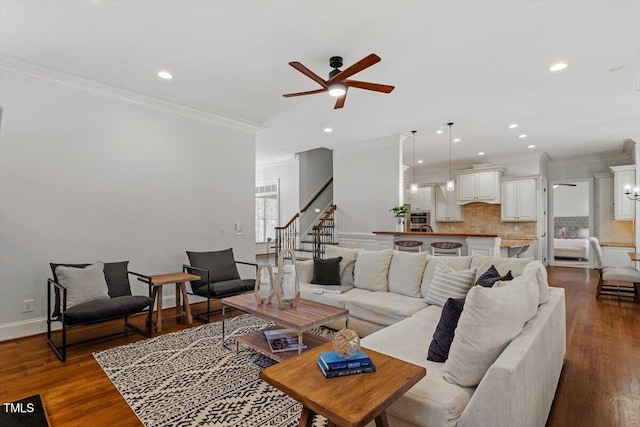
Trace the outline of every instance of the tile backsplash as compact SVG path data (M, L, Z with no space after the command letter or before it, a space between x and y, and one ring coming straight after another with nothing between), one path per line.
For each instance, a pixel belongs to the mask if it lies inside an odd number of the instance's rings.
M455 223L447 223L441 222L437 224L439 232L480 233L496 234L504 238L525 239L535 239L537 236L536 230L537 222L501 222L501 205L497 204L477 203L471 203L462 206L463 214L463 222Z

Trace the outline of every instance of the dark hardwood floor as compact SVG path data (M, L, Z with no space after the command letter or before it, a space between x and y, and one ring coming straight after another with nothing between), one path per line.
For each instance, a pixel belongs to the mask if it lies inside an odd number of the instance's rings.
M567 327L567 350L565 364L547 426L555 427L574 426L640 426L640 304L609 299L595 299L596 274L592 271L578 268L554 267L548 269L551 285L566 289ZM140 334L130 334L124 337L70 347L66 363L61 363L47 345L45 334L0 343L0 400L5 403L38 393L42 396L52 426L138 426L142 425L93 358L93 352L144 339ZM163 334L187 327L169 318L164 324ZM122 323L114 322L108 325L116 331ZM92 333L85 328L79 335Z

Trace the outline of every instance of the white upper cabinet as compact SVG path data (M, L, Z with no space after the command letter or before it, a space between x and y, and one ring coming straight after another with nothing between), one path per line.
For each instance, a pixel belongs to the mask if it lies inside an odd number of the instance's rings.
M463 220L461 207L457 201L457 191L446 191L446 185L434 187L436 194L436 222L460 222Z
M411 205L411 211L430 211L432 208L432 186L426 186L424 187L418 187L418 192L415 194L408 192L407 203Z
M628 185L632 194L636 185L636 179L635 175L636 165L626 165L624 166L616 166L610 167L614 175L614 220L635 220L635 201L631 200L624 194Z
M527 221L531 222L537 220L536 202L537 198L537 180L533 177L523 178L503 180L501 184L501 195L502 199L501 210L501 221Z
M480 171L466 172L462 173L457 176L458 194L458 203L463 204L475 202L482 202L496 204L500 204L500 179L502 175L502 170L491 170L489 171Z

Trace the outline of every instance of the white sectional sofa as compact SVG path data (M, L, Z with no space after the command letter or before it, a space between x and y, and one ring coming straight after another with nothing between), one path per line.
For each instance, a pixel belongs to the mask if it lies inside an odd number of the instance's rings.
M425 367L428 374L408 392L389 407L386 414L392 427L425 426L461 426L486 427L545 426L563 365L566 346L565 307L564 290L560 288L549 288L546 279L546 271L540 262L529 259L482 257L434 257L424 254L426 261L416 280L417 270L404 274L398 270L404 255L394 258L398 253L394 251L388 264L363 260L362 266L373 266L377 276L368 279L376 285L371 286L363 281L367 276L358 271L358 255L363 253L370 258L378 254L332 247L324 258L343 256L342 266L355 258L355 288L339 294L326 292L318 293L318 285L310 283L313 276L313 261L300 261L296 264L302 297L349 309L349 328L353 329L362 337L361 346ZM520 332L501 348L496 359L491 361L478 384L473 386L460 386L450 379L456 375L450 373L454 350L460 352L463 347L454 340L447 362L438 363L427 360L428 349L443 309L440 305L427 303L430 287L437 269L447 265L449 271L466 271L476 267L476 279L492 264L504 275L509 269L518 282L528 283L535 295L530 292L529 301L536 301ZM477 287L483 290L474 290L474 297L487 290ZM344 323L329 325L340 329ZM509 286L509 281L494 287ZM461 316L457 333L463 321Z

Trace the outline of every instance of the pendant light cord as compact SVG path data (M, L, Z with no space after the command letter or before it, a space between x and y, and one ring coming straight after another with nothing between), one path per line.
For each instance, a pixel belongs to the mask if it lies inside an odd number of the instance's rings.
M416 165L415 160L415 135L417 131L416 130L412 130L414 131L411 131L413 135L413 159L412 178L413 184L416 184L415 175L415 169Z
M452 125L455 124L451 122L446 124L449 126L450 139L449 137L450 153L449 172L449 178L450 182L452 179L451 174L452 176Z

